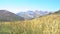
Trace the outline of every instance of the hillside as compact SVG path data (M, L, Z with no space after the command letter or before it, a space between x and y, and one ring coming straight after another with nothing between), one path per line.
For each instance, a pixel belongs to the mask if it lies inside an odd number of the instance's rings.
M54 13L56 14L51 14L44 16L31 20L20 21L14 22L8 22L0 23L0 34L60 34L60 14Z
M17 15L13 13L8 11L9 10L0 10L0 21L14 21L22 19L22 18L19 17L21 16L17 16Z

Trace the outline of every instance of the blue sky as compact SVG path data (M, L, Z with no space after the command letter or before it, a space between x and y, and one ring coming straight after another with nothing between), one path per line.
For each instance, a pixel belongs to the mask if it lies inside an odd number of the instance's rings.
M0 10L3 9L4 10L8 10L14 13L16 13L22 11L33 10L33 11L36 10L49 11L56 11L60 9L60 0L0 0Z

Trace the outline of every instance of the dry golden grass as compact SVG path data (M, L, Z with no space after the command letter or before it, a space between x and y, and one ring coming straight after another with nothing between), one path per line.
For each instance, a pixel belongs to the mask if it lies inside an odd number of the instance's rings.
M45 16L31 20L20 21L14 22L4 22L0 23L0 34L60 34L60 15L54 14L50 14L52 15Z

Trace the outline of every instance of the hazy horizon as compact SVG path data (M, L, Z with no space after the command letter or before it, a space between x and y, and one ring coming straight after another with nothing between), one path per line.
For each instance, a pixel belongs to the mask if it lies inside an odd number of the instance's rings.
M26 11L30 10L35 11L36 10L49 11L56 11L60 9L60 3L59 5L60 1L60 0L0 0L0 10L6 10L10 11L14 13L17 13L21 11Z

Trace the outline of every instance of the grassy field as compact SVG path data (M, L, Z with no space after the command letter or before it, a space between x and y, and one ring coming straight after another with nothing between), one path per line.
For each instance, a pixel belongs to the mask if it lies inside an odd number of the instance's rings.
M60 15L52 14L51 15L45 16L31 20L20 21L10 22L0 22L0 34L60 34Z

